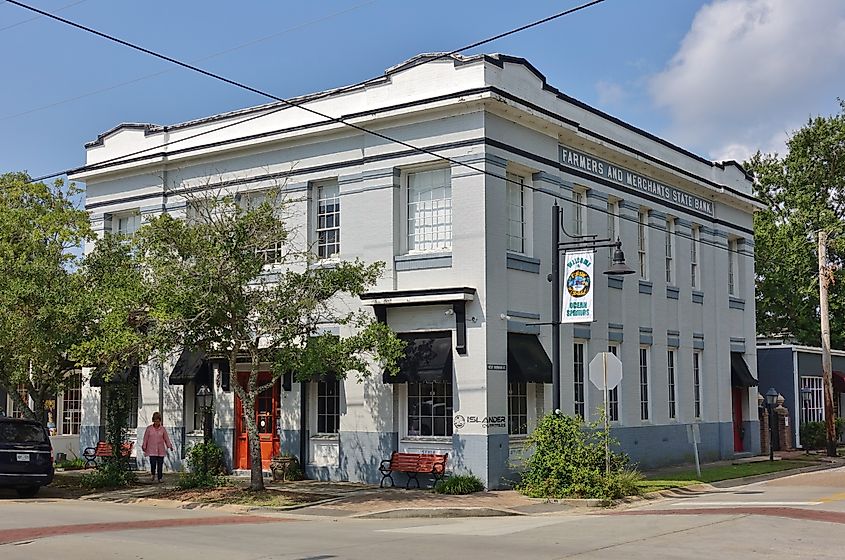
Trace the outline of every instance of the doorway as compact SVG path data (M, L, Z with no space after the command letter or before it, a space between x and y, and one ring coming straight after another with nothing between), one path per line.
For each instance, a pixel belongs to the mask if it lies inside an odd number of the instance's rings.
M743 438L743 434L744 430L743 425L743 401L743 397L744 389L739 387L732 387L732 399L734 446L734 452L740 452L744 451Z
M262 469L269 469L270 462L273 456L279 453L280 445L276 412L279 408L280 385L278 379L274 384L257 396L255 408L255 420L257 425L261 451ZM251 468L248 445L247 430L242 403L236 393L235 401L236 427L234 453L234 468L245 470ZM260 373L258 383L259 385L269 382L271 378L269 373ZM238 380L242 386L246 385L249 373L239 373Z

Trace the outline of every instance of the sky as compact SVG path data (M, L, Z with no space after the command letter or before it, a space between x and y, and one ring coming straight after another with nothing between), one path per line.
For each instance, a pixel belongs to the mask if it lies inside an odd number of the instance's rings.
M845 97L845 0L607 0L595 6L464 53L498 52L527 58L558 90L712 160L743 160L757 151L785 153L785 140L811 117L839 113L838 97ZM309 2L258 0L144 0L23 0L30 5L279 96L291 97L345 85L383 74L385 70L419 53L449 51L564 10L587 1L313 0ZM172 65L0 0L0 172L27 171L33 178L79 167L85 162L84 144L123 121L170 124L264 103L267 99Z

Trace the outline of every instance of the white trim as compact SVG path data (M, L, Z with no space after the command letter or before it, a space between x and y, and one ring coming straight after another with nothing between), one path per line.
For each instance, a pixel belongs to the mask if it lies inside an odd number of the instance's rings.
M449 294L442 294L380 298L364 300L364 305L406 305L410 304L451 302L460 300L467 301L474 301L474 295L466 293L453 293Z

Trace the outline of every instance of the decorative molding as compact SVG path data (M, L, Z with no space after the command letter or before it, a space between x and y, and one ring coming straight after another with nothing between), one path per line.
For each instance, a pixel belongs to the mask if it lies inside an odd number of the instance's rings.
M515 253L508 252L506 265L508 269L524 271L535 274L539 274L540 272L541 259Z
M452 266L452 253L430 253L428 254L420 254L400 255L394 257L394 264L395 270L400 271L416 270L440 268L448 268Z

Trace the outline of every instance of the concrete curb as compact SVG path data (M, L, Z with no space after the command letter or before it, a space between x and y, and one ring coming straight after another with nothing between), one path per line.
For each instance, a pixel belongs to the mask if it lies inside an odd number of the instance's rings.
M350 517L360 519L398 519L421 518L448 518L483 517L524 516L528 514L506 509L486 507L431 507L429 508L401 508L357 514Z

